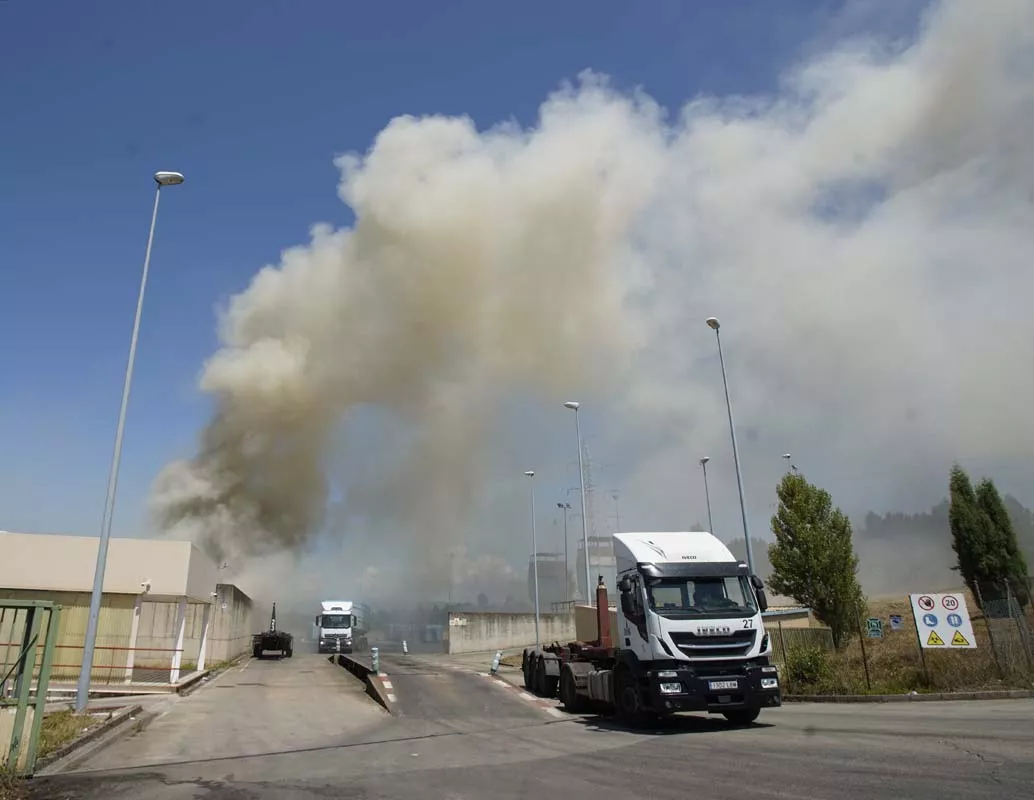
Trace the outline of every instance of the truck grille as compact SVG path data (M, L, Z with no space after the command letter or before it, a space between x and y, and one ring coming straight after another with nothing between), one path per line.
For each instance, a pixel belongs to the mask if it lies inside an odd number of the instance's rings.
M675 632L670 634L672 640L677 647L688 656L695 658L725 658L746 655L754 645L758 634L758 630L750 629L736 631L726 636L699 636L690 632Z

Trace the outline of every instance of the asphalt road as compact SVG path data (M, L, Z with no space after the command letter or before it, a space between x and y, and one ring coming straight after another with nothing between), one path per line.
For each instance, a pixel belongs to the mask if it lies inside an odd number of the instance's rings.
M541 800L545 796L574 800L625 798L728 800L755 798L870 800L875 797L944 800L956 798L1034 798L1034 701L837 705L791 705L765 712L755 727L733 730L717 719L687 717L652 732L627 732L595 717L559 717L484 677L448 668L441 660L387 656L381 662L399 700L399 713L391 718L338 678L351 677L315 656L252 664L245 670L226 674L173 708L147 730L100 753L82 768L100 770L38 781L34 796L72 800L211 798L215 800L342 798ZM258 676L265 687L248 687Z

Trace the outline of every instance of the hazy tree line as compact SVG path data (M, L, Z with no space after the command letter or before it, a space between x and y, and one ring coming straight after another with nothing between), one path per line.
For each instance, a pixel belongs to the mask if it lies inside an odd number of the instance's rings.
M854 521L854 543L859 559L859 577L866 590L874 595L895 594L950 587L959 583L956 555L951 545L949 515L950 501L946 498L926 512L910 514L898 512L879 514L871 511ZM1034 564L1034 513L1013 496L1006 493L1001 500L1013 528L1019 550L1028 566ZM752 537L752 546L757 574L767 581L773 571L767 552L772 540ZM746 551L742 536L728 540L726 544L737 558L745 561ZM693 529L707 530L699 521Z
M1012 598L1025 605L1030 601L1028 585L1028 558L1034 548L1034 515L1013 497L1002 498L992 480L984 478L974 487L966 472L956 464L949 475L949 499L934 507L929 514L868 514L859 539L879 554L882 563L909 563L940 554L955 573L954 582L961 582L986 601ZM827 492L797 473L787 473L777 487L778 507L771 519L772 543L751 539L756 569L774 591L811 608L817 619L830 627L838 647L854 633L867 604L859 577L860 560L856 550L851 522ZM735 556L745 557L745 545L741 539L728 542ZM913 585L911 591L932 590L946 587Z

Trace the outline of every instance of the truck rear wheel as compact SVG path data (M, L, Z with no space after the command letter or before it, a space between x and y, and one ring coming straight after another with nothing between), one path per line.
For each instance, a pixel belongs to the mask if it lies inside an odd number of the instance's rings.
M535 662L534 684L536 694L543 697L552 698L557 694L558 678L547 674L546 662L547 660L545 656L540 655Z
M524 681L524 685L527 690L534 692L534 683L533 679L534 673L534 655L525 650L522 662L522 669Z
M758 717L760 713L760 709L755 708L753 709L738 709L734 711L725 712L723 715L730 724L737 726L746 726L752 724Z

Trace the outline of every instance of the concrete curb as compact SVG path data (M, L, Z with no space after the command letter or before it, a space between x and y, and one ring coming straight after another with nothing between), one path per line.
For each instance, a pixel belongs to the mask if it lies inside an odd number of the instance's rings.
M136 717L142 712L142 706L135 704L123 707L113 713L111 717L74 740L65 744L46 756L37 760L34 775L39 776L45 774L54 774L77 761L72 757L78 755L81 750L89 745L96 743L95 747L91 748L91 753L119 738L123 728L127 731L135 729L130 723L139 721ZM108 736L102 745L98 740Z
M1034 690L993 690L966 692L910 694L878 695L783 695L783 702L834 703L870 703L903 702L983 700L1010 699L1025 699L1034 697Z
M182 696L187 696L201 686L211 675L211 670L206 670L192 675L175 686L175 694Z
M339 654L328 659L332 663L337 663L364 683L368 695L386 710L389 714L395 714L395 697L391 683L387 680L386 676L374 674L371 666L365 664L351 656Z
M395 714L395 707L396 697L393 691L393 686L387 676L370 674L366 679L367 693L386 710L389 714Z

